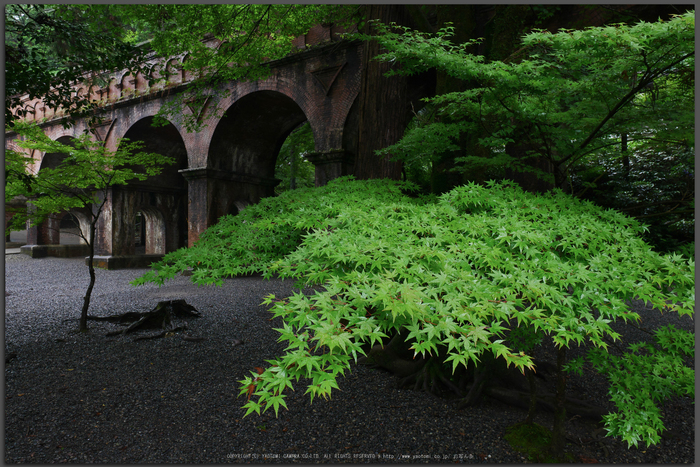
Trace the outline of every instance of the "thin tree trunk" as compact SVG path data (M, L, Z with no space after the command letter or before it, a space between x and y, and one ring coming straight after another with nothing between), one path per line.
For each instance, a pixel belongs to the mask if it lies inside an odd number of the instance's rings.
M93 263L94 255L94 247L97 218L95 218L90 225L89 257L88 265L90 278L90 282L85 295L81 315L79 322L79 332L87 332L87 320L92 290L94 286L96 277Z
M566 386L566 375L564 369L566 354L566 348L562 346L557 350L557 367L556 384L555 407L553 430L551 442L550 446L550 450L553 456L560 458L564 455L565 444L566 400L565 392Z
M359 103L359 118L358 149L355 158L353 174L359 179L389 178L400 181L402 170L402 163L391 160L391 156L376 156L375 151L389 146L399 141L403 135L409 119L409 104L407 78L403 76L386 77L383 75L391 69L391 64L372 59L381 52L377 41L368 41L363 44L363 65ZM407 25L409 16L404 5L381 5L371 4L366 6L368 19L377 19L386 24L394 22L400 25ZM372 33L370 23L366 23L364 33L368 34Z

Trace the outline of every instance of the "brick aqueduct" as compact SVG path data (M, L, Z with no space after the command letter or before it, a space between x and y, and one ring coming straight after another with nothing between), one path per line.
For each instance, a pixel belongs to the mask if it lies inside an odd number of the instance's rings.
M80 120L71 128L64 130L57 115L50 114L40 101L26 101L24 107L29 119L38 121L53 140L69 141L87 130L113 150L120 138L144 141L147 150L174 157L177 163L166 168L161 175L142 182L112 188L98 226L95 245L96 265L108 268L144 266L166 253L194 243L203 231L223 215L236 213L247 205L274 194L274 188L279 182L274 176L276 160L280 147L292 130L307 120L310 124L315 142L315 152L306 157L315 165L316 186L350 172L357 139L358 121L355 105L360 89L361 43L338 40L330 27L316 26L306 35L296 39L295 44L300 51L270 64L272 73L265 80L250 82L230 82L213 91L201 108L184 108L184 112L200 111L195 116L204 126L200 132L189 132L175 121L164 127L151 127L153 115L177 93L187 89L188 75L183 72L158 88L150 88L142 75L115 74L106 88L76 89L78 93L90 93L96 100L104 102L104 118L98 126L88 127L87 120ZM59 245L59 217L27 230L27 243L21 252L34 256L84 256L87 245ZM140 212L145 221L145 254L136 254L135 215ZM34 154L34 172L57 163L55 154ZM168 69L177 70L177 58L164 64ZM12 134L7 134L6 145L12 146ZM79 220L85 216L75 212Z

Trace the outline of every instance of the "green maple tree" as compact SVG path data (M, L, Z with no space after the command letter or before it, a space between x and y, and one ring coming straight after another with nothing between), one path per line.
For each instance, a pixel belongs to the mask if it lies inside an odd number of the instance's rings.
M142 180L160 173L163 165L173 163L172 158L158 154L140 151L143 143L121 140L116 151L110 151L101 143L88 134L73 138L69 144L51 140L37 124L16 121L11 129L17 134L14 142L18 148L62 156L56 167L46 167L33 174L31 167L36 161L23 152L5 149L5 168L23 176L10 178L5 185L5 201L10 201L18 197L27 197L29 207L15 213L5 231L22 230L26 225L35 225L45 221L48 217L78 210L87 218L86 227L80 229L79 235L89 247L88 267L90 280L83 302L79 323L79 331L87 331L87 317L95 276L93 261L95 249L95 235L97 223L103 211L110 189L115 186L128 184L130 180Z

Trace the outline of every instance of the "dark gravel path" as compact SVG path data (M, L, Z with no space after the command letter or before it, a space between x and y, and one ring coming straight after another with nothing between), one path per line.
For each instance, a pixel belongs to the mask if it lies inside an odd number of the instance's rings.
M91 331L85 335L76 335L77 322L64 320L77 317L89 276L82 259L31 259L22 255L10 255L6 257L5 350L17 355L5 368L5 463L101 463L352 462L486 462L519 463L528 461L502 439L507 427L525 419L525 412L486 398L480 406L456 412L456 403L411 391L394 389L393 375L356 366L330 400L309 402L301 383L286 401L290 410L243 418L244 398L238 398L238 380L283 351L267 309L259 305L266 294L286 295L292 292L292 281L267 281L254 277L227 280L223 287L196 287L184 276L163 286L129 287L128 282L144 271L98 271L90 314L99 316L152 309L159 300L184 298L202 313L202 317L188 322L191 335L207 338L200 342L188 342L176 337L133 342L133 338L106 338L104 333L119 328L114 324L90 321ZM568 423L569 449L576 456L608 463L695 462L694 405L685 397L667 403L663 409L669 433L656 448L627 449L621 442L605 438L595 424L575 418ZM571 377L568 390L596 403L605 404L605 380L589 373L583 378ZM648 310L655 323L675 318ZM537 422L551 428L551 415L539 414ZM686 318L677 323L692 330L693 322ZM234 346L236 338L245 344Z

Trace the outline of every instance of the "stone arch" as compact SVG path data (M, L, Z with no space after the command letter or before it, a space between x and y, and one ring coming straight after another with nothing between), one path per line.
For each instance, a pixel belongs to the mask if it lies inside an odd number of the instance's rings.
M86 239L89 239L89 232L90 226L89 213L90 207L76 208L53 215L49 221L58 232L56 244L67 245L87 245Z
M143 151L161 154L175 159L175 163L171 165L165 165L161 174L148 179L142 182L136 181L132 183L147 186L156 186L181 189L186 187L185 180L177 171L187 168L187 151L180 131L173 123L162 127L156 127L152 125L155 113L151 115L145 115L129 127L123 137L133 142L140 141L144 143Z
M210 143L208 157L208 167L231 172L270 178L274 176L274 164L280 147L290 132L300 124L307 120L306 114L295 100L279 91L259 90L245 95L237 100L226 111L226 115L218 122Z
M185 83L192 80L196 73L192 70L186 70L184 66L190 59L190 55L185 55L182 59L180 63L181 64L180 68L181 76L181 83Z
M152 84L150 86L150 91L155 91L163 89L165 82L163 78L162 70L164 65L162 63L158 63L153 65L149 73L149 77L152 81Z
M61 223L68 213L74 214L79 220L79 227L83 232L87 232L89 222L84 212L80 209L73 209L71 210L52 214L42 223L31 227L27 229L27 243L31 245L60 245L64 242L61 241ZM47 169L55 169L66 159L67 155L63 153L46 153L33 157L36 161L33 166L33 170L37 172ZM82 246L76 249L52 250L51 255L62 256L82 255L86 252ZM72 145L73 136L68 135L64 135L57 138L52 138L65 145ZM72 241L71 244L76 245L84 245L85 241ZM32 210L30 198L27 208ZM80 222L81 216L83 220ZM45 251L42 255L46 255Z
M224 104L225 114L214 127L207 154L206 170L199 175L189 174L189 178L207 176L207 198L217 201L206 204L205 225L212 225L222 216L228 214L236 214L248 204L255 203L265 197L274 195L274 188L279 182L274 176L277 157L283 143L292 130L308 119L302 108L293 98L277 90L256 89L235 100L228 108Z
M144 254L156 254L161 255L166 253L166 240L167 232L166 225L163 213L158 208L152 207L137 207L136 213L141 213L144 224L145 242Z
M24 115L24 119L28 121L34 121L35 119L35 114L33 106L29 104L25 104L23 111Z
M35 120L37 121L41 121L45 116L45 108L43 103L44 102L38 101L34 107L35 114Z
M179 84L182 82L181 65L179 59L170 59L166 64L165 69L165 73L166 87L169 83L172 84Z
M90 101L94 102L96 101L100 101L101 99L102 94L103 90L97 85L92 85L91 87L90 85L89 97Z
M133 180L126 186L113 187L111 193L111 205L112 215L111 224L103 226L112 244L105 248L113 255L135 255L134 239L136 235L134 221L137 212L142 212L146 221L151 240L146 246L146 254L163 254L187 245L187 182L179 172L187 167L188 160L185 143L178 129L172 123L162 127L152 127L153 116L140 119L129 127L124 136L131 141L139 141L144 144L143 151L157 153L174 158L175 164L165 165L161 173L143 181Z
M54 117L55 113L55 109L50 106L46 105L44 105L43 109L44 117L48 120L52 119Z
M73 209L69 211L75 218L77 220L79 228L83 236L87 239L89 239L90 231L90 220L89 216L86 212L91 208L86 207L81 209ZM80 243L84 244L86 243L84 239L80 237Z
M44 153L40 158L39 171L43 169L48 168L55 169L68 155L61 153ZM54 140L66 145L72 145L73 136L65 135L57 138L53 138Z
M78 99L87 98L85 97L89 98L88 91L85 86L80 86L75 93L75 97ZM75 105L74 103L72 107L76 106Z
M283 77L275 77L266 81L238 83L226 97L216 104L219 110L224 110L228 113L236 103L252 94L266 91L280 94L287 97L299 107L305 116L311 127L315 141L317 145L316 150L325 150L326 140L323 129L330 128L329 122L317 115L318 100L311 95L308 89ZM213 133L222 119L211 118L208 123L212 133L209 139L213 139Z

